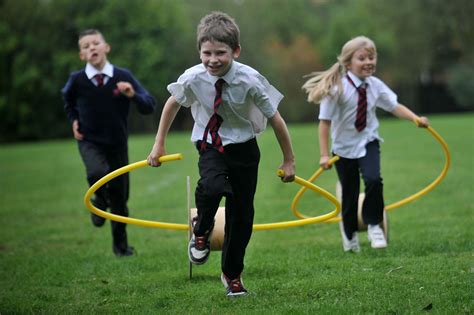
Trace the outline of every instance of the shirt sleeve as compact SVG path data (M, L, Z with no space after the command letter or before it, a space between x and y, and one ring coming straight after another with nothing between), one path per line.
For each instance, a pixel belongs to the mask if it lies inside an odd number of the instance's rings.
M177 82L172 83L167 86L167 89L180 105L184 107L191 107L192 104L196 102L196 97L190 86L190 83L195 76L187 70L178 78Z
M333 120L337 104L337 98L339 97L337 91L337 87L334 87L331 93L323 98L320 104L320 109L318 119L321 120Z
M266 118L271 118L276 114L278 107L280 103L283 98L283 96L275 87L270 84L266 78L261 75L256 76L257 82L255 85L256 90L254 96L255 103L256 105Z
M392 112L398 104L398 99L396 94L384 83L381 80L377 80L378 90L379 91L378 96L375 102L375 106L376 106L388 112Z

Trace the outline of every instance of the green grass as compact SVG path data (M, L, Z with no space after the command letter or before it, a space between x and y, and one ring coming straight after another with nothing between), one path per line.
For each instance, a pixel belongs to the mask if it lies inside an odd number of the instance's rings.
M248 298L233 300L226 299L220 280L220 252L213 252L207 265L193 267L194 279L188 279L187 232L146 228L128 225L129 241L139 251L136 257L118 259L112 254L110 227L93 228L82 200L87 187L84 170L75 143L71 140L0 146L0 314L44 313L49 314L78 313L221 314L316 314L396 314L423 313L424 308L431 305L431 313L444 314L473 313L473 188L474 114L431 116L432 126L447 140L452 156L452 165L445 180L428 195L389 213L390 247L381 251L373 251L362 233L362 251L359 255L343 253L337 224L319 224L291 229L254 232L247 251L244 281L251 294ZM381 123L381 133L386 142L382 145L382 168L387 205L416 192L434 180L443 167L444 159L440 146L428 133L405 121L386 119ZM189 140L189 132L171 134L168 140L168 153L184 153L185 160L168 164L158 169L144 168L131 173L131 215L136 218L185 223L187 218L186 176L190 175L193 186L197 179L197 155ZM256 203L256 223L293 220L289 205L298 188L296 184L284 184L274 175L282 157L272 131L268 130L259 140L262 154ZM317 169L319 158L315 125L289 125L297 157L297 175L307 178ZM327 200L308 192L299 203L299 210L306 214L317 215L331 211L333 207ZM130 163L145 159L155 136L147 135L130 138ZM324 173L316 183L334 193L336 179L335 170Z

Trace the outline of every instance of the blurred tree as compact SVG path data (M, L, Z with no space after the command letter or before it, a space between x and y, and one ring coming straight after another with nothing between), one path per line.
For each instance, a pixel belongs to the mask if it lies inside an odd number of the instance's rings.
M175 78L176 73L181 70L183 63L187 63L188 55L175 53L183 50L187 47L191 32L189 24L181 5L173 1L162 1L146 0L140 1L140 5L122 1L84 0L80 2L64 0L5 0L0 3L0 32L2 43L0 50L2 76L0 80L0 141L30 140L70 135L70 127L64 115L60 90L65 83L70 72L85 67L79 59L77 41L79 32L88 28L99 28L113 48L108 58L113 63L130 69L157 98L160 103L167 97L166 84ZM137 130L148 130L156 128L159 110L155 117L140 118L132 113L131 127Z
M343 44L352 37L365 35L375 40L379 55L377 74L397 92L401 101L417 111L428 112L452 111L473 108L472 85L470 79L474 65L474 27L470 16L474 10L474 0L401 0L395 1L351 0L142 0L135 2L116 0L0 0L0 142L70 136L70 127L65 117L60 92L70 72L85 66L78 58L77 34L88 27L101 29L112 48L109 58L113 64L129 68L157 99L161 105L169 95L165 87L187 68L200 62L196 48L195 35L196 25L203 16L213 10L221 10L234 17L241 28L242 53L239 60L255 68L268 78L286 97L281 109L288 121L314 121L317 109L306 103L306 96L301 91L304 74L326 69L335 62ZM156 131L160 110L152 117L137 116L132 109L130 125L132 131ZM180 111L174 128L188 128L192 122L189 111Z

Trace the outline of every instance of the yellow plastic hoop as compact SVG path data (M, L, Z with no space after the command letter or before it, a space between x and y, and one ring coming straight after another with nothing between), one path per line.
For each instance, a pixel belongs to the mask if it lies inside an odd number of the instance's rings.
M298 184L302 186L306 189L309 189L324 196L337 207L332 211L327 214L314 217L307 217L299 220L276 222L277 223L259 224L255 224L252 229L256 231L261 230L267 230L281 228L285 228L301 226L320 222L324 222L338 216L341 210L341 205L337 199L332 194L321 188L301 178L302 177L295 176L294 183ZM284 170L278 170L276 174L280 177L284 176Z
M449 150L447 144L443 138L431 127L426 127L427 131L440 143L442 148L445 155L445 163L443 168L439 176L431 183L416 193L410 196L386 206L385 209L387 211L400 207L406 204L419 198L435 188L445 177L449 168L451 163L451 159ZM304 218L308 217L299 212L296 207L300 199L306 190L303 186L296 194L291 205L291 209L295 215L299 218ZM325 170L322 168L320 168L312 175L308 182L314 182L321 174ZM323 222L327 223L340 222L342 218L338 217L333 217ZM332 164L337 161L338 157L333 157L329 163ZM414 122L418 125L420 124L418 120Z
M91 202L91 198L96 191L111 180L119 176L136 169L148 166L147 161L143 160L120 168L106 175L89 188L84 197L84 203L89 210L97 215L107 219L128 224L132 224L147 227L177 230L189 230L189 224L181 224L155 221L143 220L112 214L95 207ZM335 217L341 212L341 206L336 197L323 189L301 178L296 176L294 182L305 187L324 196L336 206L334 210L326 214L314 217L309 217L301 220L285 221L272 223L256 224L252 227L255 231L294 227L326 221ZM184 157L180 154L161 156L158 160L163 163L166 162L180 160ZM281 169L277 176L283 176Z
M291 205L291 209L294 215L301 219L305 219L309 217L299 212L296 207L300 199L307 189L306 187L302 187L297 193L294 198ZM325 169L321 167L306 181L312 183L322 174ZM335 156L329 160L328 165L331 166L338 160L339 160L339 156Z
M97 215L107 219L123 223L139 225L141 226L168 229L183 230L187 230L188 226L184 224L179 224L144 220L121 216L106 212L92 205L90 200L93 194L101 187L111 180L132 170L148 166L147 160L143 160L120 168L108 174L99 180L90 187L84 197L84 203L89 210ZM174 154L170 155L166 155L159 158L160 163L184 159L183 158L182 154Z

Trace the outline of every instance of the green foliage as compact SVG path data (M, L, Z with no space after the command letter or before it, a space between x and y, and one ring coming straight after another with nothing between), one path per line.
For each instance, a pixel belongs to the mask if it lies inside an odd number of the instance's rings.
M463 107L467 109L473 110L474 108L474 68L474 64L470 65L458 64L449 71L450 78L448 86L454 96L459 104Z
M0 149L0 214L2 225L0 232L0 314L318 314L419 314L430 305L435 314L470 314L474 312L472 259L473 167L474 142L472 130L474 114L437 116L431 118L432 125L447 142L452 154L452 164L444 181L424 197L388 213L390 238L389 248L381 251L371 250L365 232L361 234L362 251L359 255L343 254L338 227L334 224L318 224L297 228L254 232L247 251L243 280L252 295L241 299L226 299L220 280L220 252L213 252L207 264L193 268L193 280L188 278L187 232L153 229L128 225L129 242L139 251L136 257L118 259L112 254L109 224L99 229L93 227L82 199L87 188L84 170L74 141L52 141L33 144L3 145ZM392 203L413 194L433 181L442 169L445 158L439 145L427 132L406 121L389 119L381 121L381 134L386 140L382 147L382 167L386 204ZM184 223L187 219L186 176L191 176L192 187L197 181L197 152L190 143L187 133L171 133L167 143L169 153L183 152L184 160L164 165L160 168L144 168L131 173L131 193L129 205L133 218ZM272 131L268 130L258 139L262 155L256 199L256 223L296 220L288 207L299 188L296 184L284 184L274 175L282 157ZM289 126L295 149L298 175L307 179L318 167L318 150L314 124ZM307 192L297 207L305 215L318 215L332 211L333 205L322 197ZM153 144L154 135L133 136L130 141L130 162L144 160ZM334 193L336 177L334 169L322 174L315 184Z
M375 39L379 52L378 75L398 93L401 101L416 110L431 107L419 103L419 86L441 78L442 87L457 85L450 81L458 76L448 76L451 68L461 64L472 68L474 58L472 20L468 14L474 10L474 2L469 0L402 0L398 1L348 0L263 0L259 1L247 0L142 0L136 3L117 0L2 0L0 4L0 72L0 142L41 139L70 136L71 131L64 114L60 90L65 83L69 73L85 66L78 58L77 34L88 27L101 29L112 48L109 58L113 64L129 68L162 105L167 98L166 86L187 68L199 62L195 41L195 28L201 17L213 10L222 10L235 18L241 29L242 54L239 60L261 71L286 97L280 110L289 121L312 121L316 111L313 105L308 105L301 87L305 80L303 76L313 71L326 69L335 62L343 44L352 37L363 34ZM155 130L160 113L159 109L154 116L142 117L132 110L130 127L132 132ZM188 127L191 119L189 113L180 113L174 128ZM457 87L449 89L460 99Z

